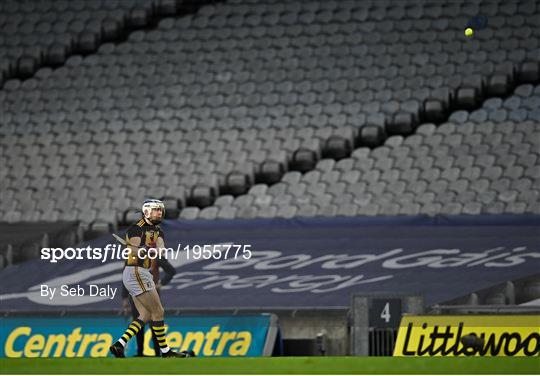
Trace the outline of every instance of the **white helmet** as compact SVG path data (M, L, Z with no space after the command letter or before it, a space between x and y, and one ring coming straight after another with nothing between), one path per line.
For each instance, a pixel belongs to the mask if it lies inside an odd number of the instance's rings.
M164 217L165 213L165 207L162 201L161 200L153 199L146 199L143 204L142 207L142 212L144 217L149 220L154 224L158 224L162 221L161 220L157 221L151 221L150 217L152 209L161 209L162 211L162 218Z

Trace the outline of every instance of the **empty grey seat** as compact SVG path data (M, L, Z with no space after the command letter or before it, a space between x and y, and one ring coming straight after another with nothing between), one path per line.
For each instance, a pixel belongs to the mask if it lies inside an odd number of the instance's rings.
M337 214L339 216L349 216L347 217L355 216L359 214L361 214L360 210L356 204L343 204L338 207Z
M470 202L465 204L462 210L463 215L464 214L473 215L478 215L482 213L482 206L480 203L476 202Z
M534 85L528 84L522 84L524 85L520 85L515 89L514 93L516 96L525 98L530 97L533 93L535 89Z
M333 217L337 215L337 213L338 209L336 205L331 204L327 204L319 208L317 213L319 216L328 217Z
M256 197L266 195L266 194L268 187L266 184L256 184L251 187L249 191L249 194Z
M510 202L505 205L505 210L507 213L516 214L524 214L526 211L527 207L526 203L520 202Z
M386 203L388 204L383 204L380 208L378 215L393 216L394 216L398 215L400 211L400 207L398 204L392 203Z
M404 204L400 205L399 212L400 215L418 215L420 212L421 207L420 204L416 203L409 202Z
M182 219L193 220L197 218L199 214L200 210L198 207L187 207L181 210L180 217Z
M296 212L296 216L303 217L313 217L317 215L318 207L314 205L310 205L309 204L305 205L301 205L299 206L297 211Z
M232 219L236 217L236 213L238 209L236 207L228 206L224 206L220 208L219 207L219 211L216 218L220 219Z
M265 206L258 209L257 216L259 218L275 218L277 212L277 208L273 206Z
M215 200L217 193L215 187L202 185L200 186L196 186L192 188L191 193L187 201L187 205L192 206L196 206L200 208L204 208L208 206L212 205Z
M439 203L427 203L421 206L420 212L421 214L434 215L439 214L443 206Z
M291 218L295 216L297 212L297 208L294 206L282 206L278 208L276 215L276 217L281 218Z
M268 184L272 184L280 181L285 171L285 167L282 163L274 161L265 161L260 167L259 172L256 173L256 180Z
M384 134L382 129L378 126L374 125L366 125L360 129L358 140L359 145L373 148L378 146L382 144L384 138Z
M233 205L239 208L248 207L252 206L254 199L254 197L250 195L240 195L242 196L238 196L234 201Z
M225 182L227 191L236 196L242 194L246 193L249 189L251 183L249 175L244 174L239 172L235 172L233 171L226 176Z
M355 212L359 215L364 216L375 216L379 214L379 205L372 203L366 205L360 206L354 210L355 208L350 205L343 205L339 207L338 211L338 215L349 216L353 216Z
M451 215L458 215L462 213L463 212L463 208L461 204L456 202L448 202L443 205L441 209L442 214Z
M219 208L217 207L213 206L211 207L207 207L201 210L198 214L198 218L202 219L211 220L216 219L218 214Z
M245 206L238 208L236 215L237 218L244 218L248 219L252 218L256 218L257 214L257 210L256 207L250 206Z

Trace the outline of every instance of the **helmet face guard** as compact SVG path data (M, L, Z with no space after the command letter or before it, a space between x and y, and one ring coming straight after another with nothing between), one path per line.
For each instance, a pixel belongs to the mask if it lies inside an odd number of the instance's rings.
M151 222L151 223L155 225L161 223L161 222L165 215L165 208L163 203L161 200L153 199L148 199L146 200L145 200L142 206L142 211L144 218ZM151 218L151 214L153 209L161 209L162 213L162 215L160 219L156 220L152 220Z

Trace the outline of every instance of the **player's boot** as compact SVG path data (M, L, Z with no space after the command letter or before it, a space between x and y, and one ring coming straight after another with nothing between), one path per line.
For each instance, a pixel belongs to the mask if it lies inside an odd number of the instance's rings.
M162 357L166 358L169 357L177 357L182 358L191 357L195 357L195 353L192 351L183 351L178 353L171 350L167 351L169 352L163 353L162 352Z
M117 358L125 358L124 351L124 347L117 341L109 348L111 353Z
M162 353L162 357L164 358L173 357L185 357L183 353L178 353L174 351L170 350L168 352L164 353Z

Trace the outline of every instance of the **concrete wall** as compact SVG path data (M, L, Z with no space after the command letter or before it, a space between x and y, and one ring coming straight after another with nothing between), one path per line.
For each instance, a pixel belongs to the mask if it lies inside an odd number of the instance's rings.
M349 355L349 331L348 310L317 310L315 311L297 311L277 313L283 339L308 339L315 340L317 336L321 332L325 334L326 355Z

